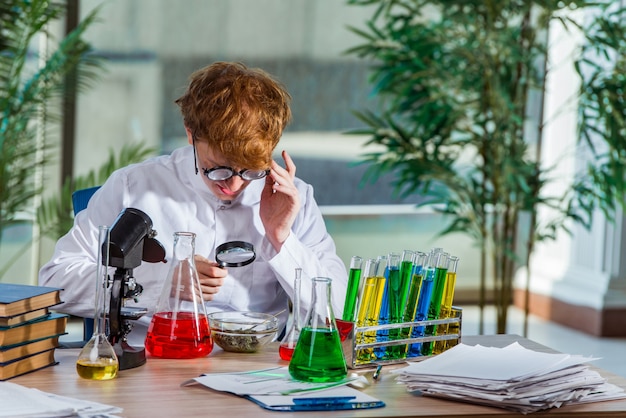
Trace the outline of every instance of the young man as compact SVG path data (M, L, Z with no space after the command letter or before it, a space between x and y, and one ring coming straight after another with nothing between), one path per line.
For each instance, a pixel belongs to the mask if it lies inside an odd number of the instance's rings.
M124 208L135 208L144 212L151 218L159 240L167 251L166 260L171 258L174 233L180 231L196 233L195 259L207 311L249 311L276 313L286 308L293 293L295 269L302 268L301 307L304 315L310 304L310 277L322 276L332 278L332 302L335 315L341 317L347 279L346 267L336 253L334 242L327 232L311 186L296 177L296 167L287 152L282 152L283 167L271 158L284 129L291 119L290 97L285 88L262 70L249 68L239 63L217 62L192 74L187 90L176 102L180 108L189 145L172 152L116 171L92 197L87 208L77 215L72 230L58 241L52 259L40 269L39 284L64 288L60 310L82 317L93 317L99 225L111 225ZM136 303L128 299L127 306L148 307L149 313L135 322L128 341L134 345L142 344L170 264L144 262L132 272L143 291ZM245 267L222 268L215 263L215 247L229 241L246 241L252 243L256 252L256 260ZM280 315L282 326L287 321L287 312Z

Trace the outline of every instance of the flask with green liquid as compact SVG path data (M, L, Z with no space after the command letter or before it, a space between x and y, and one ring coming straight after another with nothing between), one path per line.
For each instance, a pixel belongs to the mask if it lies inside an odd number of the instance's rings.
M331 279L322 277L314 277L312 281L312 289L311 304L299 336L298 341L289 365L289 372L292 377L297 380L317 383L338 381L344 379L347 375L347 368L331 303Z

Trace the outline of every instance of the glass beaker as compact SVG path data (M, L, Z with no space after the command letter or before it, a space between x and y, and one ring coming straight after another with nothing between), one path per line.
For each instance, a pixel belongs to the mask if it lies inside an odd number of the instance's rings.
M155 313L152 318L145 342L146 349L152 356L166 358L195 358L207 356L213 350L213 343L201 291L198 273L194 262L195 242L195 234L190 232L175 232L174 240L172 264L162 290Z
M290 361L298 341L301 329L300 318L300 298L301 276L302 268L295 268L294 293L292 305L292 321L289 329L281 341L279 347L279 355L282 360Z
M347 368L331 303L331 279L323 277L314 277L312 281L312 288L311 303L295 349L289 365L289 373L293 379L310 382L332 382L341 380L347 376Z
M106 226L99 226L99 233L97 263L94 322L93 334L89 341L83 346L76 363L76 369L79 376L86 379L97 380L107 380L115 378L119 369L119 360L106 335L106 330L110 299L110 286L108 278L109 244L110 228Z

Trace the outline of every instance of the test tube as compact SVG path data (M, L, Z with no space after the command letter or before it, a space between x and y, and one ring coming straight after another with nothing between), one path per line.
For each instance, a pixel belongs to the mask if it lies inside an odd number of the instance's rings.
M457 256L450 256L446 280L439 317L442 319L451 317L451 313L457 274L457 267L459 259ZM447 340L439 340L434 343L433 354L438 354L444 351L447 345ZM448 332L449 324L442 324L437 327L437 335L446 335Z
M402 321L412 277L417 254L415 251L407 250L403 250L402 259L400 267L400 287L398 291L397 302L392 304L391 315L391 321L397 323Z
M360 284L362 264L362 258L358 256L352 256L350 264L349 275L346 296L342 318L345 321L355 322L356 317L356 308L358 300Z
M433 293L435 270L439 253L431 251L426 262L423 275L414 321L423 321L427 319L428 315L428 311ZM422 343L414 343L410 345L407 355L407 357L416 357L421 355L421 349ZM424 337L425 326L414 326L411 333L411 338Z
M428 320L434 320L439 318L440 311L447 277L449 258L449 253L441 252L438 257L435 269L435 273L433 293L428 311ZM432 355L433 344L432 342L427 342L422 345L422 355ZM430 336L436 335L437 325L430 325L426 327L425 335Z
M398 291L400 284L400 270L401 256L397 253L391 253L386 257L387 265L384 274L384 283L378 285L382 287L382 295L380 304L380 308L377 325L382 325L389 324L391 320L391 314L392 304L397 303ZM388 340L389 336L389 329L382 329L376 332L376 342L384 342ZM387 347L383 346L375 349L376 358L380 360L384 359Z
M363 327L367 325L367 320L370 311L374 309L375 302L376 282L379 264L377 260L371 258L366 260L364 269L362 271L362 287L360 295L358 299L358 305L356 323L357 327ZM373 360L373 349L363 349L356 353L357 363L368 363ZM357 332L355 339L360 344L371 342L372 336L366 332ZM373 338L375 342L375 332Z
M408 290L401 320L400 322L408 323L414 321L419 296L422 283L424 265L426 261L427 254L423 252L417 251L413 253L414 260L408 280L409 282ZM401 359L406 357L407 353L407 344L388 347L388 357L391 359ZM396 330L396 339L407 339L411 334L412 327L404 327Z
M366 260L364 269L362 271L362 284L360 293L358 299L357 320L356 318L357 327L361 327L365 325L365 319L367 314L370 301L373 297L373 287L375 283L378 270L378 261L370 258ZM368 288L365 286L370 283L372 287Z

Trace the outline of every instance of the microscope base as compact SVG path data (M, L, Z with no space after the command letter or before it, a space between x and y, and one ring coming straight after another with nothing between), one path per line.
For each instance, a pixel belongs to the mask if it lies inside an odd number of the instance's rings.
M118 357L119 365L119 370L124 370L133 368L141 366L146 363L146 357L145 348L141 347L142 348L133 347L129 345L125 342L114 344L114 349Z

